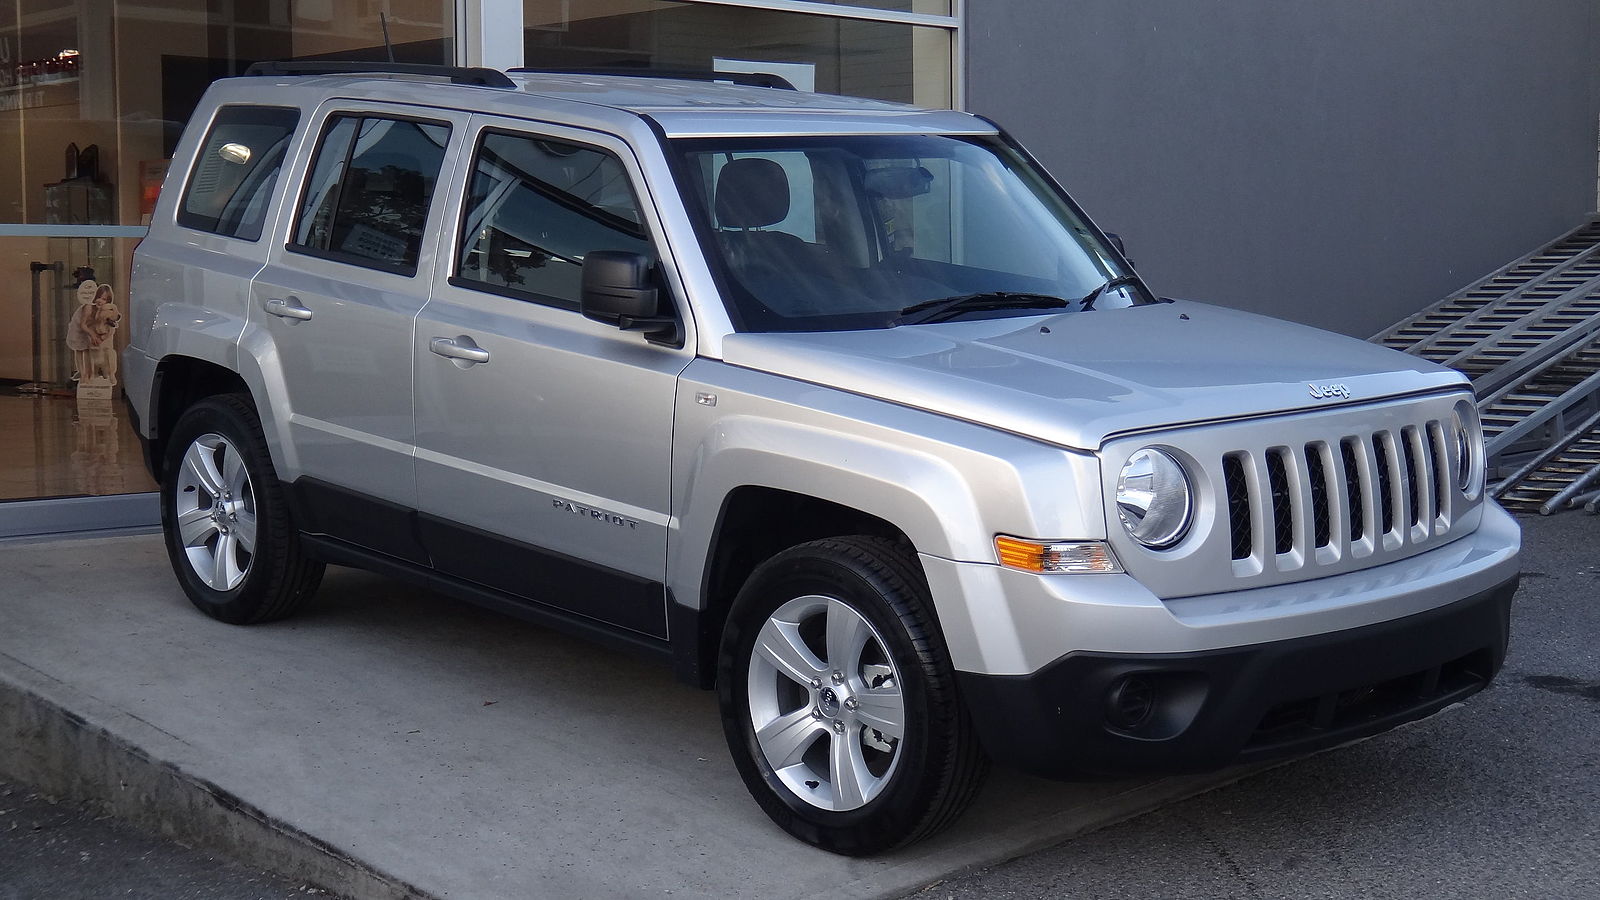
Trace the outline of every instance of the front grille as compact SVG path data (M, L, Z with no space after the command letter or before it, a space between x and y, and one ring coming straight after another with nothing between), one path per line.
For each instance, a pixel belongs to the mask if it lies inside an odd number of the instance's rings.
M1327 441L1310 441L1294 446L1230 451L1221 459L1232 556L1238 575L1252 575L1271 570L1286 571L1338 561L1351 553L1369 557L1424 543L1448 530L1454 501L1453 484L1446 476L1451 462L1445 422L1435 420Z

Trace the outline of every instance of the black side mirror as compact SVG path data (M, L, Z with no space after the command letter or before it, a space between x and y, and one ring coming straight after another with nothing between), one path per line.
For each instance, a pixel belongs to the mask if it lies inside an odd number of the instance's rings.
M586 317L628 330L644 330L651 340L671 339L677 332L676 318L661 315L658 293L653 277L654 262L645 255L629 251L595 250L585 256L581 273L580 309Z
M1108 240L1124 258L1130 266L1135 266L1134 262L1128 255L1123 239L1119 234L1111 232L1104 232L1105 236Z

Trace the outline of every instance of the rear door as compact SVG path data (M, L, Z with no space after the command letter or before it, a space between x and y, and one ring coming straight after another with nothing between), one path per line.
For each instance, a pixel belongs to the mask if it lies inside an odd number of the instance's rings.
M432 298L420 314L413 352L416 368L417 473L422 534L436 567L453 575L655 637L666 637L664 579L669 503L672 420L676 378L693 356L684 346L664 346L583 316L577 307L582 258L593 250L629 250L661 258L649 207L629 147L619 139L587 131L476 116L471 160L454 188L464 201L454 245L442 253ZM661 296L670 308L672 279L663 277Z
M452 145L463 142L468 115L394 105L331 101L318 111L314 149L300 169L297 209L253 284L251 318L264 324L280 364L289 423L286 474L306 512L308 530L343 538L395 556L423 562L409 517L416 504L411 347L416 315L426 301L434 269L444 199L437 187Z

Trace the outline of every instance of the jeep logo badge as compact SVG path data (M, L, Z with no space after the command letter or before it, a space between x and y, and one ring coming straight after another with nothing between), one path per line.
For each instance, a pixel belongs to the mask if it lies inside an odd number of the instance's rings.
M1308 383L1310 397L1314 399L1330 399L1334 397L1339 397L1347 400L1351 398L1351 392L1345 384L1341 383L1322 384Z

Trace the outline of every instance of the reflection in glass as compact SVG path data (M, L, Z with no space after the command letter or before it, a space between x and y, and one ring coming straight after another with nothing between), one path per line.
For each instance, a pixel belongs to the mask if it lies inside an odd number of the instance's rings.
M319 149L296 234L296 245L357 261L368 261L414 273L435 184L439 175L449 134L448 126L379 118L340 117L334 119Z
M218 110L212 128L195 161L176 220L184 226L252 241L259 239L273 190L299 117L298 110L266 107L228 106Z
M182 127L212 79L240 73L255 61L322 56L376 60L387 59L379 17L383 12L399 61L450 62L454 29L452 0L229 2L210 0L0 0L0 223L69 226L136 226L148 223ZM124 306L134 238L40 236L0 238L0 501L153 490L115 384L96 386L109 400L84 394L81 352L119 353L127 344L127 326L107 331L98 347L73 325L88 320L79 296L84 285L107 286ZM268 176L269 146L237 134L221 141L249 148L250 160L219 158L217 207L198 202L190 211L212 218L215 228L247 236L260 227L250 185Z
M650 245L622 163L609 154L557 141L490 132L482 141L469 191L457 276L465 280L533 295L539 299L577 308L583 258L593 250L620 250L650 254Z
M728 6L651 0L524 0L525 65L532 68L643 68L732 72L766 68L804 89L948 108L952 103L951 31L940 28ZM909 4L886 2L874 5L899 9ZM753 61L772 63L767 67L752 66Z

